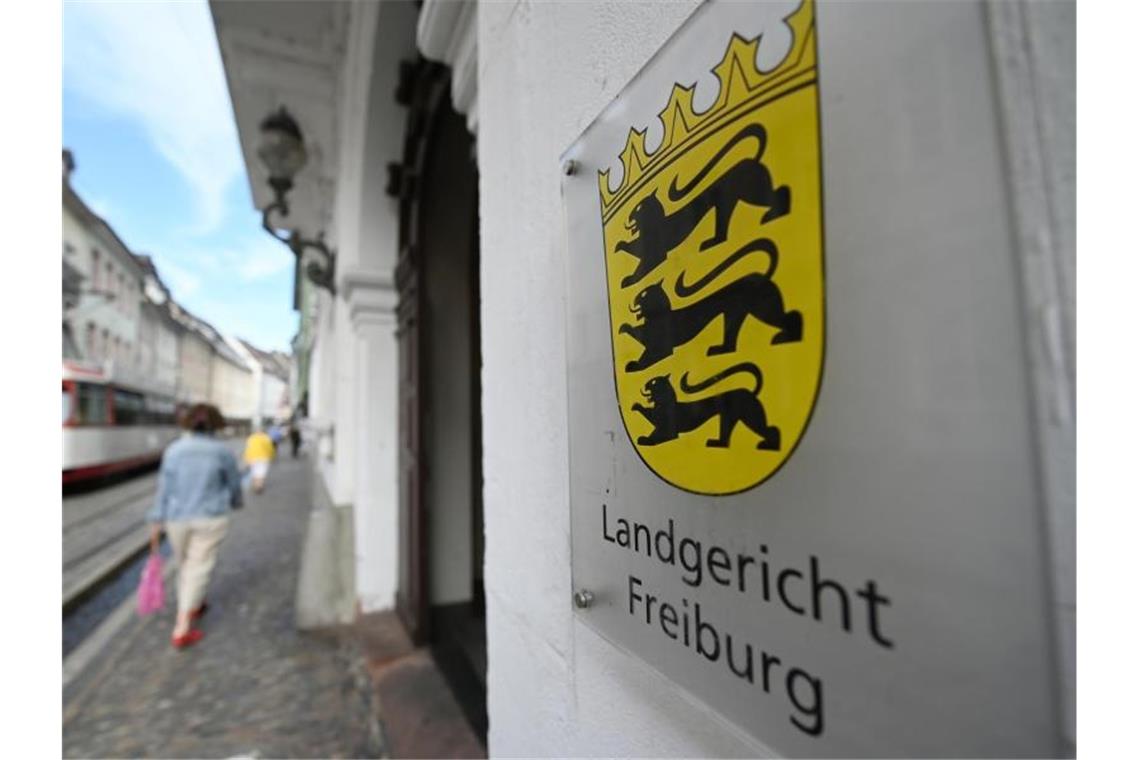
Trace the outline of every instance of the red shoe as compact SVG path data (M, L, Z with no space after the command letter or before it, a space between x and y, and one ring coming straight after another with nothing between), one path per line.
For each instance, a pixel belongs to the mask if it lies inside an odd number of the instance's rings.
M199 607L190 613L191 620L197 620L204 616L208 611L209 607L207 602L203 601Z
M198 629L191 629L181 636L175 636L171 638L171 642L174 647L178 649L184 649L198 642L204 637L204 633Z

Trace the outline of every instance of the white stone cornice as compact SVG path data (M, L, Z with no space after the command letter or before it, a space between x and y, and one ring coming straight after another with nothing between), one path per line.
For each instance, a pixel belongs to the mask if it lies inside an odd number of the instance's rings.
M359 329L367 325L385 325L394 324L398 296L393 279L390 275L375 270L349 269L339 276L338 288L347 303L349 316L354 328Z
M459 2L452 0L424 0L417 24L417 45L424 57L444 63L452 69L451 90L453 106L457 112L466 116L468 128L473 134L477 132L477 66L478 62L477 43L477 4L474 0Z

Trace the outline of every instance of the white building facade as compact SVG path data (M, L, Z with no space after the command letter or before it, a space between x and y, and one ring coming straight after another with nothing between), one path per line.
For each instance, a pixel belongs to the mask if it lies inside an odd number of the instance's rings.
M64 257L83 277L78 303L63 315L85 361L100 364L120 378L137 381L141 379L140 326L144 272L131 253L107 223L90 209L70 186L69 178L75 164L67 154L63 186L63 233Z
M172 304L171 312L175 319L183 328L179 339L178 368L179 381L178 388L178 400L184 404L207 403L212 400L212 346L202 329L202 322L176 304Z
M258 395L258 383L253 370L243 356L236 351L220 333L210 330L208 334L212 350L210 354L210 400L228 421L244 426L253 424L256 416Z
M868 366L889 367L910 384L896 428L885 422L854 437L835 436L797 454L831 495L866 476L856 468L860 447L897 439L937 449L937 424L963 425L958 408L981 430L1001 409L1002 431L987 451L1014 483L1004 513L1026 539L1002 548L988 544L981 530L954 537L984 558L1016 555L1034 570L1032 584L1017 591L990 574L963 583L964 599L1017 594L1036 625L1028 634L1044 663L1002 686L1041 685L1017 722L977 714L975 728L941 740L937 728L861 732L857 706L845 704L840 745L800 744L780 732L749 732L589 626L573 606L568 375L574 368L568 345L568 255L563 154L695 13L698 3L454 3L428 2L211 3L254 199L260 209L273 201L257 151L261 120L283 105L298 122L310 158L289 198L288 224L309 237L323 231L336 253L335 293L317 289L308 373L309 417L319 437L314 504L297 602L302 626L347 622L360 612L395 609L414 640L441 646L481 629L485 650L468 663L485 690L489 753L494 755L633 756L765 756L827 754L1068 754L1075 745L1074 356L1073 113L1075 13L1070 3L818 3L817 33L829 308L828 368L817 414L854 417L876 386ZM820 529L853 562L870 553ZM950 376L959 383L952 397L935 398L928 391ZM1003 657L979 640L979 657ZM898 700L918 685L899 683ZM927 614L950 616L931 601ZM587 166L589 182L606 166Z
M265 426L287 420L291 414L289 399L289 374L281 357L265 352L246 342L232 337L227 337L227 344L244 359L251 372L254 389L254 406L250 416L255 425Z
M174 398L178 396L179 376L179 345L184 328L173 318L171 311L171 296L163 284L149 257L135 256L145 272L142 290L143 298L140 310L139 331L139 352L138 363L142 375L150 379L153 389Z

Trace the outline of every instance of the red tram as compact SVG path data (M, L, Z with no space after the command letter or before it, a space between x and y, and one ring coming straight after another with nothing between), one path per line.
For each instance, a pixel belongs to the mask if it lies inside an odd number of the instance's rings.
M112 380L102 369L65 361L63 368L62 394L63 398L63 462L62 479L64 486L142 467L158 461L165 447L178 436L177 415L180 411L173 396L148 390L138 385Z

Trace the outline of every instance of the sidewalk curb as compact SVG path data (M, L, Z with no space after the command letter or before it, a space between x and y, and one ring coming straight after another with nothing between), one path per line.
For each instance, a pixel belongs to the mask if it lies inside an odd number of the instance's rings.
M84 578L65 591L63 598L63 614L66 614L79 605L98 588L101 582L109 576L115 573L132 562L146 550L149 544L149 537L145 537L129 544L121 539L118 542L129 548L125 551L121 551L87 573ZM145 526L145 522L129 529L135 531Z
M106 617L92 633L88 636L63 660L62 681L62 689L65 690L101 655L108 645L130 621L137 618L135 611L137 601L135 593L131 593L119 606ZM175 572L177 565L173 562L168 562L163 573L164 583L168 584Z

